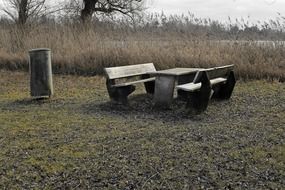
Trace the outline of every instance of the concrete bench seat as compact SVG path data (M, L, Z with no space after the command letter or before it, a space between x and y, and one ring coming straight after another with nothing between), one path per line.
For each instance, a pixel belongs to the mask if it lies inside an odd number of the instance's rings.
M182 90L189 92L192 92L200 89L202 85L202 83L190 83L186 84L177 86L177 89ZM214 85L225 82L228 80L225 78L218 78L210 80L211 85Z
M155 77L150 78L141 80L140 80L129 82L122 83L118 84L110 85L113 87L122 87L136 84L141 83L149 82L154 81L155 81Z
M234 65L226 65L226 66L210 68L208 69L202 69L197 72L194 78L193 82L179 85L175 89L186 92L187 108L194 110L196 113L200 113L206 110L211 97L221 99L228 99L230 98L235 85L236 81L233 70Z
M149 73L153 72L157 71L156 70L153 63L147 63L143 64L132 65L113 67L105 68L104 70L106 78L106 84L109 96L110 96L111 100L112 100L123 103L127 103L127 98L134 90L135 92L135 87L134 85L142 83L144 83L145 88L147 93L152 94L154 93L155 78L154 77L150 77Z

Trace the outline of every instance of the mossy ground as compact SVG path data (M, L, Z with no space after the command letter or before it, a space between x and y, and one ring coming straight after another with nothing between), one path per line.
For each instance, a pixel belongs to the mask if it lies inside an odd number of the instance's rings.
M172 108L168 110L160 110L152 108L152 97L142 94L143 88L139 87L135 94L130 97L130 106L117 105L110 102L106 90L104 78L98 77L54 76L55 95L51 100L34 101L29 98L29 78L27 73L21 72L0 71L0 189L84 189L88 188L97 189L275 189L285 189L285 83L258 81L238 82L231 100L218 102L212 102L205 113L195 116L188 114L184 107L185 102L175 101Z

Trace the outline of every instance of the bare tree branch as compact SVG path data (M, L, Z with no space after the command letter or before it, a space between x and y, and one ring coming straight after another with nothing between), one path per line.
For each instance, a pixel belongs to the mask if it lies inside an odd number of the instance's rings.
M53 7L49 7L45 4L47 4L47 0L6 0L3 8L0 8L0 10L17 23L21 25L23 25L29 20L27 19L36 18L57 12L63 9L59 4Z
M101 12L106 14L110 14L116 12L132 17L132 15L141 12L143 9L143 0L83 0L83 5L84 5L81 11L81 18L84 22L85 21L91 18L93 14L97 12Z

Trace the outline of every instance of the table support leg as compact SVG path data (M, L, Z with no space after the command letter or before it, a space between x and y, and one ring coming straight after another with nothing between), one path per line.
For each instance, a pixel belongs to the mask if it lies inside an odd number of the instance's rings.
M155 106L168 108L170 105L173 99L174 89L175 85L175 81L176 77L174 76L157 76L155 80L155 89L154 100Z

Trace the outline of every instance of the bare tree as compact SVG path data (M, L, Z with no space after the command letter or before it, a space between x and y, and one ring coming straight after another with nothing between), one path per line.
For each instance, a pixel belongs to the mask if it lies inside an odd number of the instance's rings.
M52 7L47 5L48 4L47 0L5 0L3 8L0 9L1 10L13 20L17 23L21 25L23 25L31 18L36 18L49 14L56 12L62 9L61 5L58 3L52 3L56 5Z
M91 16L95 13L100 13L110 14L116 12L126 15L132 15L139 12L143 10L143 1L145 0L83 0L83 4L80 17L84 21L88 20L93 17Z
M29 18L38 16L42 14L45 9L45 6L46 0L6 0L5 3L4 8L1 10L13 20L19 24L22 25L26 23L28 19Z

